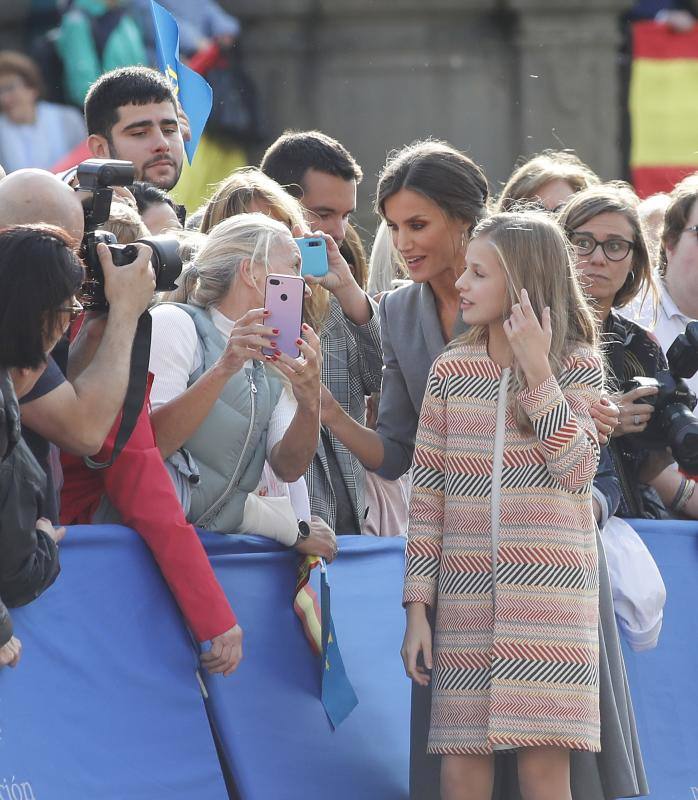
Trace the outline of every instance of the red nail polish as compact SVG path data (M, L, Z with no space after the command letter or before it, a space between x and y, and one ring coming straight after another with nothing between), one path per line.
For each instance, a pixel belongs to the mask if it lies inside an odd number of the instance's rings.
M303 344L303 340L301 339L297 339L296 342L297 345L300 346Z
M310 329L308 325L304 323L302 326L302 329L307 331L308 330Z
M270 341L270 346L274 348L278 347L277 346L277 343L273 341L271 343Z
M276 328L273 328L272 331L273 334L278 336L280 332L280 329Z
M271 311L265 309L263 313L264 316L268 316L271 315Z
M277 350L275 351L275 355L277 358L281 356L281 351Z

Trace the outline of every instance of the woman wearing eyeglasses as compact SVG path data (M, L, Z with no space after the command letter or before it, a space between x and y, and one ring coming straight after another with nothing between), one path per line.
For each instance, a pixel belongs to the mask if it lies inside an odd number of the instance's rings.
M638 295L656 292L648 251L637 209L638 199L630 187L618 182L588 189L572 197L560 213L560 219L576 252L578 269L588 296L593 299L606 344L611 387L618 393L616 400L620 410L620 420L609 445L622 492L617 516L659 518L666 516L665 505L669 505L673 496L657 478L668 465L664 450L653 449L642 436L654 412L652 401L656 388L640 387L624 392L624 385L636 376L653 377L668 364L656 339L645 329L628 319L621 311ZM681 478L677 472L677 489Z

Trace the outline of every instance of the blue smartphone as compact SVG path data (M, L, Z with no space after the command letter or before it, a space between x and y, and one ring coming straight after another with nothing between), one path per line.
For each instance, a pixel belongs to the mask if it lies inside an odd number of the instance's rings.
M316 277L321 277L327 274L329 269L327 255L327 250L325 240L320 237L304 237L295 239L301 254L301 275L304 276L308 275Z

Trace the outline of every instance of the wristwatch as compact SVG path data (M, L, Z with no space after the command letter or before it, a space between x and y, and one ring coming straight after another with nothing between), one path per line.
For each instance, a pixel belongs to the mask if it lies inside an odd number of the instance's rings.
M297 545L305 541L309 538L310 534L310 527L308 523L303 520L298 520L298 532L297 539L294 545Z

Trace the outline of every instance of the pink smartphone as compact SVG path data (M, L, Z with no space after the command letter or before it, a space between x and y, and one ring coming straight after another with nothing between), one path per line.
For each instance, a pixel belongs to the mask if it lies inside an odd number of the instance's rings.
M299 357L300 351L296 342L301 336L301 330L305 289L305 283L302 277L286 275L270 274L266 277L265 294L265 309L272 313L264 321L265 326L279 329L279 333L275 340L277 344L277 349L293 358ZM274 355L274 348L265 347L261 351L268 355Z

